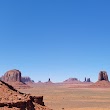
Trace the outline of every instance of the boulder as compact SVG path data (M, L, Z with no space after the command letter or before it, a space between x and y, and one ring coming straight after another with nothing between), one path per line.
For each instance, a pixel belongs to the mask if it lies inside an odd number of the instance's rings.
M100 71L98 79L98 81L103 81L101 80L109 81L108 78L107 72L105 71Z

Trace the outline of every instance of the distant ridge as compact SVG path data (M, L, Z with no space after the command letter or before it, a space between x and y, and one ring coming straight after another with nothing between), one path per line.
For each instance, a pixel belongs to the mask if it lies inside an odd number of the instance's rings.
M76 78L70 78L66 80L62 83L67 83L72 84L70 83L77 84L82 82L80 81Z

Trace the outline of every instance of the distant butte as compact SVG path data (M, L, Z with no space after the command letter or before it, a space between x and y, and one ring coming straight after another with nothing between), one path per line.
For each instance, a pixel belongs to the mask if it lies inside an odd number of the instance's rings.
M46 84L53 84L53 83L50 78L49 78L47 82L44 83Z
M23 88L29 88L29 86L22 82L21 76L21 72L19 70L13 69L15 70L10 70L5 73L1 78L1 80L13 86L18 89Z
M108 76L106 71L100 71L98 79L98 81L103 81L101 80L109 81Z
M99 72L98 81L90 86L90 87L99 88L106 88L110 87L110 83L108 77L108 75L106 71L101 71Z
M80 81L76 78L70 78L66 80L62 83L69 83L72 84L70 83L74 84L81 83L81 81Z
M21 77L21 81L24 83L34 83L33 79L32 81L31 78L27 76L28 77Z

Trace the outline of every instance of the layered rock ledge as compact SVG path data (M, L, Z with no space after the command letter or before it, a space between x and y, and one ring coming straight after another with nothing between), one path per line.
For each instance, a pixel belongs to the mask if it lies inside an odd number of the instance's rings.
M43 98L43 96L37 96L39 97L35 96L32 96L29 94L22 93L15 89L10 85L0 80L0 110L52 110L48 108L44 105Z

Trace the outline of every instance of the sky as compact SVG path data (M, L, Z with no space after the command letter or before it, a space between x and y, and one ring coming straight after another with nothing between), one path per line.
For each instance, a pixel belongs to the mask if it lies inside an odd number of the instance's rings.
M77 78L83 82L85 77L90 78L93 82L97 81L99 72L102 70L108 71L107 72L110 77L110 0L1 0L0 3L0 77L7 71L13 69L17 69L21 71L23 76L30 76L35 82L39 81L46 82L49 78L54 82L61 82L69 78L73 77Z

